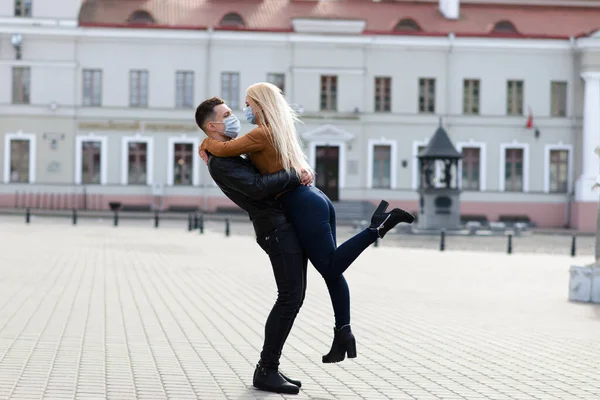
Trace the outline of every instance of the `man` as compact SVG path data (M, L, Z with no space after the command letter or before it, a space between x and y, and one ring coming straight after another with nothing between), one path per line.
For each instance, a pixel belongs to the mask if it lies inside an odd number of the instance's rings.
M287 338L304 299L306 284L307 260L292 225L287 221L282 207L275 199L275 195L284 191L312 181L312 176L304 172L301 180L295 173L289 174L283 170L274 174L262 176L249 161L241 157L222 158L208 155L208 160L203 152L199 152L208 165L209 171L214 180L226 196L248 213L253 224L258 244L269 255L278 290L278 296L265 325L265 339L259 362L254 373L253 384L256 388L267 391L290 394L298 394L301 383L288 378L278 371L279 361L284 343ZM213 97L202 102L196 109L195 117L197 125L211 138L221 141L227 141L238 136L240 129L240 122L221 98Z

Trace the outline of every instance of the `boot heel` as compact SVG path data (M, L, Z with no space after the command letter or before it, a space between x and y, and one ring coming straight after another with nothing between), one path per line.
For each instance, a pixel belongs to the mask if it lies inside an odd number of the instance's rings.
M346 351L347 349L347 357L350 358L356 358L357 356L356 343L355 339L352 339L348 341Z
M383 213L385 212L389 205L389 204L387 201L383 200L381 200L380 204L379 204L374 213L374 214L378 214Z
M337 363L343 361L346 357L347 353L349 358L356 358L356 349L355 338L351 330L350 325L345 325L338 329L334 327L334 339L329 353L322 357L322 363Z

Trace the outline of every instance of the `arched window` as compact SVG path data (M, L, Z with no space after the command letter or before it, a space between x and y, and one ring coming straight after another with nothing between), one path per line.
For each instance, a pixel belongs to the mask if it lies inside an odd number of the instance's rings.
M153 24L156 22L155 21L151 14L146 11L141 10L137 10L131 14L128 20L128 23L135 24Z
M398 24L394 27L394 31L399 32L415 32L423 30L420 27L413 19L407 18L408 19L403 19L397 23Z
M245 26L245 24L242 18L239 14L235 13L227 13L221 20L219 24L222 27L241 27Z
M518 32L513 24L509 21L503 20L505 21L500 21L495 24L493 29L492 30L493 33L514 33L514 34L518 33Z

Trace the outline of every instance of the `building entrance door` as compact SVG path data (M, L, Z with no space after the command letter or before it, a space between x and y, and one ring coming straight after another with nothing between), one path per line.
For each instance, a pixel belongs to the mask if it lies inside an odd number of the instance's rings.
M329 197L331 201L339 201L339 164L340 150L339 146L317 146L315 150L316 152L316 164L315 168L316 176L316 187L318 188Z

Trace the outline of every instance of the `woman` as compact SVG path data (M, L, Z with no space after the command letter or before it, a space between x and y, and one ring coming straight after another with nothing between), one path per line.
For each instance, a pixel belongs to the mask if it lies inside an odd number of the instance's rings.
M323 356L323 363L342 362L346 355L350 358L356 357L356 348L355 339L350 326L350 298L348 286L343 273L362 252L379 238L383 238L388 231L401 222L413 223L414 217L406 211L396 208L386 213L388 203L382 200L372 217L370 226L338 247L336 243L336 229L335 210L329 198L314 186L300 186L294 190L282 193L278 197L284 206L287 214L297 233L308 258L326 281L334 309L335 319L334 338L330 352ZM279 88L269 83L257 83L247 89L245 114L247 121L259 126L242 137L226 142L222 142L208 138L201 143L200 150L222 157L230 157L249 153L251 161L262 174L268 174L282 170L312 171L301 148L294 123L299 121L294 111L288 104Z

